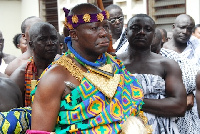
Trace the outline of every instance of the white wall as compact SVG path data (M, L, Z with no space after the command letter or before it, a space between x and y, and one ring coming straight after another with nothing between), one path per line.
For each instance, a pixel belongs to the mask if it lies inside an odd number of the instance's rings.
M195 21L195 24L199 24L200 22L200 0L186 0L186 14L190 15Z
M36 16L39 17L39 0L21 0L21 8L22 6L21 10L21 14L22 20L20 21L22 21L28 17L32 16Z
M1 30L5 41L4 42L4 52L7 53L15 55L19 55L21 53L14 45L12 41L15 34L20 33L21 17L21 2L19 1L0 1L0 11L1 15L0 26L0 30Z
M26 18L30 16L39 16L39 9L38 0L8 0L10 1L5 0L1 0L0 3L0 11L1 15L0 24L0 30L2 31L4 39L5 39L4 48L3 52L17 56L21 55L21 51L15 47L12 41L13 41L13 37L18 33L21 33L21 22Z

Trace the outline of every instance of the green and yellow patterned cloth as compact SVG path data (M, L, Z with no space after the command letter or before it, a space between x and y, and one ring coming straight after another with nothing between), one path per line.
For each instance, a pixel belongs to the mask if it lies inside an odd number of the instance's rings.
M87 133L91 133L104 134L108 133L113 134L117 134L121 129L121 125L130 115L138 116L143 104L143 92L138 82L134 76L130 76L128 71L125 68L122 62L117 58L107 54L107 64L114 63L115 65L114 74L120 74L120 79L118 84L117 89L114 95L111 99L105 96L102 92L98 90L96 86L92 84L89 80L84 77L81 81L81 84L71 91L71 93L65 96L65 98L61 100L60 110L57 123L55 127L55 132L58 134L75 133L73 134ZM30 93L34 96L37 87ZM44 73L48 70L46 69ZM51 65L48 68L49 68L53 65Z
M0 133L3 134L24 134L28 128L29 129L30 129L31 123L31 107L25 107L23 108L16 108L11 110L7 112L0 112Z

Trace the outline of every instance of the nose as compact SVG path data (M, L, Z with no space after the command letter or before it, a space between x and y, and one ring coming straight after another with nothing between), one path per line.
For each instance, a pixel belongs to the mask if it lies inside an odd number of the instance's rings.
M99 33L99 34L101 37L105 37L108 33L103 27L101 27Z
M182 33L186 33L187 32L187 28L184 28L182 31Z
M141 28L138 33L140 34L144 34L145 33L143 28Z
M121 23L119 19L116 19L115 22L115 24L120 24Z
M49 38L47 42L48 45L54 45L56 43L51 39Z

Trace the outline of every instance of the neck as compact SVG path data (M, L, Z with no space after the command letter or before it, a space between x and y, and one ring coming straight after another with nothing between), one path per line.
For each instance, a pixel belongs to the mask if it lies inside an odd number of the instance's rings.
M112 37L113 40L118 40L120 38L121 34L122 33L117 33L119 34L113 34Z
M145 50L144 49L140 50L142 49L136 50L129 47L128 49L128 53L129 57L128 57L130 61L134 60L135 61L141 61L139 62L144 61L148 60L151 55L151 51L150 48Z
M37 68L38 76L40 76L43 71L47 68L50 63L51 65L51 61L52 63L54 59L49 60L43 59L42 59L39 57L33 56L33 58L35 65Z
M187 42L185 43L183 43L176 41L173 37L172 42L173 46L176 47L181 53L187 46Z

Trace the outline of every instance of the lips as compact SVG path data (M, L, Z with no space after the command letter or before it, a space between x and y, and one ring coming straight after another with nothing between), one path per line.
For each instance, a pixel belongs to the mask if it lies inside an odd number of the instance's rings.
M98 43L99 46L108 47L109 45L109 40L108 42L104 42Z
M56 51L56 49L50 49L45 51L49 52L47 53L55 53Z

